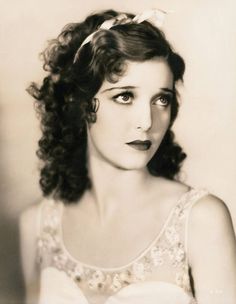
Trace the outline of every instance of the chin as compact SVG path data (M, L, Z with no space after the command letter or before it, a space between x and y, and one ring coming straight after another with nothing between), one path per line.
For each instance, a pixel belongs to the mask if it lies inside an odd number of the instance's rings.
M123 161L122 160L116 161L112 161L111 164L115 167L119 169L126 170L140 170L146 168L146 167L148 163L151 158L136 159L132 158L134 159L127 160L127 159Z

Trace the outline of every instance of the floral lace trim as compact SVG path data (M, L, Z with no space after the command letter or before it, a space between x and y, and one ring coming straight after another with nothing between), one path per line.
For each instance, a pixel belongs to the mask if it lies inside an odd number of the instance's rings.
M156 246L153 246L148 254L139 261L134 263L126 269L116 272L104 271L97 269L92 269L84 266L83 264L77 263L70 259L61 248L59 243L55 236L50 237L47 235L43 235L38 241L39 257L42 257L45 253L45 251L53 257L50 264L58 269L63 271L76 282L86 281L89 288L93 290L110 291L115 292L129 284L144 281L147 275L152 272L153 268L159 266L163 265L165 258L169 258L171 260L173 267L180 268L176 273L175 281L177 285L185 289L188 284L189 280L186 269L183 264L185 256L183 246L180 242L173 247L171 245L168 249Z
M49 205L45 206L43 221L42 231L37 243L38 262L42 265L44 255L50 258L49 264L54 267L64 272L77 283L85 282L90 289L98 291L113 292L117 292L122 288L132 283L144 281L148 274L152 272L154 267L161 267L165 262L169 261L172 267L176 268L175 275L175 283L187 292L191 291L188 272L188 266L186 262L186 255L183 244L180 239L180 232L181 220L184 218L186 209L185 205L186 200L196 198L190 190L179 202L173 210L176 220L170 223L172 224L167 226L160 238L149 249L146 254L135 261L128 266L115 271L107 270L88 266L72 259L62 246L62 241L60 235L60 206L53 202Z

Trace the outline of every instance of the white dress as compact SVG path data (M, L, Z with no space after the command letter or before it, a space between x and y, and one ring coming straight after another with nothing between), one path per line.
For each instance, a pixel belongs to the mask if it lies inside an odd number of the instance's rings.
M40 224L40 230L37 245L37 260L41 271L40 284L40 293L39 304L157 304L196 304L192 291L190 283L187 249L187 233L189 213L193 205L202 197L209 193L203 189L192 189L182 195L170 212L161 229L152 242L134 259L128 264L118 268L100 268L85 264L74 258L67 250L63 242L61 224L61 218L63 210L63 204L50 200L46 200L42 203L39 216Z

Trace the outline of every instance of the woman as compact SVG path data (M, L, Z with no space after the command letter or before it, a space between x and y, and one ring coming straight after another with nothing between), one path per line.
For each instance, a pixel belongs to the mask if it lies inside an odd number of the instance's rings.
M184 61L172 48L162 32L150 22L150 17L160 18L156 11L141 14L136 16L110 10L89 16L84 22L67 25L58 38L53 40L44 53L44 67L49 73L40 87L33 84L28 91L36 98L43 134L39 144L38 156L42 161L40 184L45 197L43 202L25 211L22 215L20 225L23 269L25 278L28 303L79 303L88 304L139 303L198 304L222 303L233 304L236 300L236 252L235 239L229 211L223 202L203 189L194 189L178 181L180 166L186 155L175 141L171 127L177 115L178 107L176 84L183 79Z

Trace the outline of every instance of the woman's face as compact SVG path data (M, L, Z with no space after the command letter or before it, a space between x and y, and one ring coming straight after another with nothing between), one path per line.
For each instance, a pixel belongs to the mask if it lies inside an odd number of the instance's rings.
M160 57L143 62L128 62L125 74L115 83L111 83L105 80L95 97L99 100L99 108L97 112L97 121L88 127L88 150L90 156L105 160L116 167L129 170L144 168L155 153L159 146L168 128L170 122L171 102L173 98L173 75L165 59Z

